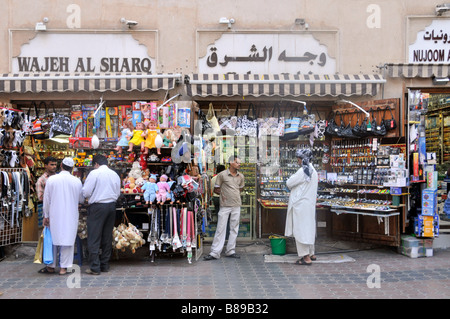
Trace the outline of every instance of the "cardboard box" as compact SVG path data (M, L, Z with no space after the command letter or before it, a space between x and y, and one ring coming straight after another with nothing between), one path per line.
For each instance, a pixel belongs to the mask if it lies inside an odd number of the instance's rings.
M424 189L422 192L422 214L425 215L430 216L434 216L437 211L438 204L437 199L437 189Z

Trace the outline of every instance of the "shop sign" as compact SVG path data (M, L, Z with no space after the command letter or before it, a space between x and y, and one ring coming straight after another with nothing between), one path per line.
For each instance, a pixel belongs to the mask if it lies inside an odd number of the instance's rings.
M100 34L78 33L38 33L29 43L22 46L20 55L12 59L12 72L40 73L52 72L63 73L154 73L155 60L148 56L146 47L140 44L129 34Z
M430 26L426 27L425 30L418 32L416 42L409 46L409 63L426 63L430 64L437 63L448 63L450 60L450 19L440 19L438 20L433 20Z
M327 47L314 38L312 34L292 34L272 33L268 34L264 33L260 34L254 33L228 33L223 35L215 43L208 46L206 56L199 58L198 68L200 73L224 73L233 72L241 74L249 73L262 74L279 74L283 73L298 74L336 74L336 60L328 55Z

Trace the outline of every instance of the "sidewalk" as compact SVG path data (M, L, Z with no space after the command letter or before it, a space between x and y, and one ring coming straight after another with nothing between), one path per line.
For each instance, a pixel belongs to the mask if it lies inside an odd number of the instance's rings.
M10 257L0 262L0 299L28 298L32 299L55 298L66 299L70 298L89 299L198 299L316 299L357 298L394 299L429 298L450 299L450 249L435 249L433 257L413 259L399 254L390 248L338 251L343 245L330 246L326 242L322 247L317 245L318 261L343 259L340 263L332 262L316 263L311 266L298 266L292 263L266 262L265 254L270 254L271 250L267 240L254 244L240 243L237 252L242 256L238 260L224 257L218 260L206 261L202 258L189 264L186 258L178 255L157 257L154 263L149 260L147 247L141 247L135 255L128 255L112 262L110 272L95 276L85 274L86 264L81 267L81 272L68 276L38 274L37 271L44 265L32 264L33 256L27 256L16 258ZM209 253L209 245L204 245L204 254ZM80 288L68 288L76 285Z

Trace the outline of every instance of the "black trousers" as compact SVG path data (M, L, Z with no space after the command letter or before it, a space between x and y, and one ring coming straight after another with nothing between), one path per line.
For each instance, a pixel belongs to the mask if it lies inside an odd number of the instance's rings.
M90 205L87 210L87 230L88 234L87 241L89 256L89 260L90 270L97 272L109 270L109 262L112 251L112 232L114 227L116 214L116 202L110 203L95 203Z

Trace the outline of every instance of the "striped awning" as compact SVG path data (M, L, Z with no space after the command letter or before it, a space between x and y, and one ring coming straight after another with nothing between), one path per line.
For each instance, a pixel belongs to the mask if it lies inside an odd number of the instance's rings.
M450 75L450 64L387 64L387 73L389 77L397 77L412 78L417 77L421 78L442 77L446 77Z
M341 75L337 74L333 75L302 75L280 74L263 75L253 74L193 74L186 77L185 81L187 85L187 94L190 96L198 96L202 97L213 96L252 96L256 97L263 96L330 96L376 95L379 85L387 82L379 75Z
M0 93L25 93L29 92L33 93L46 92L79 92L84 91L89 92L96 91L100 92L111 91L115 92L120 91L148 91L169 90L174 88L177 80L181 80L181 74L154 74L124 73L74 74L47 74L35 73L25 74L4 74L0 76Z

